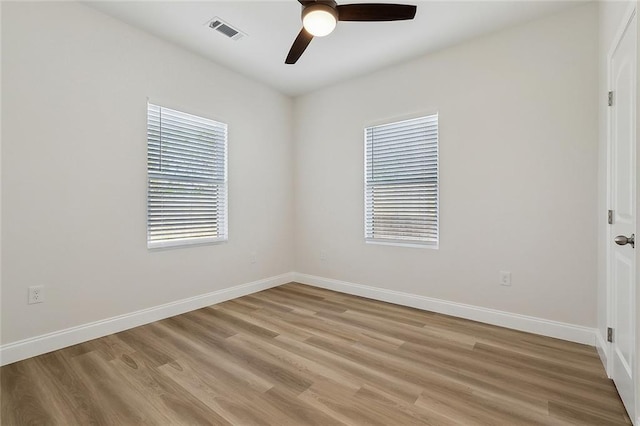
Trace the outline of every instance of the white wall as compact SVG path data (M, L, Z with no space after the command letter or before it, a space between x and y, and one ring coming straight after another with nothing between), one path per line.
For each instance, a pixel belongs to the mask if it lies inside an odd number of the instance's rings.
M288 272L293 270L292 237L292 157L291 136L292 102L288 97L117 21L83 5L71 3L2 3L2 344ZM169 106L229 123L229 242L225 244L150 252L146 247L146 97ZM27 286L46 285L46 303L27 306ZM258 263L249 264L251 251L257 251Z
M596 245L598 140L597 5L582 6L551 17L489 36L292 100L270 89L77 3L2 3L2 272L2 344L295 270L300 272L591 327L596 326L597 254ZM146 249L146 97L172 107L229 122L230 240L227 244L151 252ZM437 250L368 245L363 242L363 127L379 121L439 111L441 134L441 247ZM26 305L28 285L46 284L46 303ZM513 272L513 287L498 286L498 270ZM249 264L249 252L258 252L258 264ZM327 261L320 261L320 250L327 252Z
M596 228L598 145L597 5L589 4L519 27L513 28L428 56L298 98L295 103L295 265L298 272L590 327L596 326L597 237ZM439 250L395 247L365 244L363 237L363 128L367 125L404 116L438 111L440 115L441 241ZM498 283L499 270L512 271L513 287L501 287ZM320 251L326 251L327 261L320 261Z

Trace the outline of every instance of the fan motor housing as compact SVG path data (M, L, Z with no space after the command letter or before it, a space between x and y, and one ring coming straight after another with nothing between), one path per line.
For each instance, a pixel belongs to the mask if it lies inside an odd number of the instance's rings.
M303 6L302 9L301 16L303 20L306 15L310 12L320 10L325 11L332 14L337 20L338 18L337 7L337 3L334 1L319 1L315 2L311 2Z

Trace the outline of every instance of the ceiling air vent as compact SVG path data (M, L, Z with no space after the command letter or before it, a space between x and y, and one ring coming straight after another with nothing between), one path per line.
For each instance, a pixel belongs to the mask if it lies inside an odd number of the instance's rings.
M233 27L219 18L216 17L207 22L208 27L217 31L229 38L233 40L238 40L246 35L236 28Z

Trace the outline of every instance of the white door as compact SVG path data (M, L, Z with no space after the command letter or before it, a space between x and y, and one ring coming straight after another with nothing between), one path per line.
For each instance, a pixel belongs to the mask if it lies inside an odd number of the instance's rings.
M610 314L612 333L611 353L612 357L610 373L631 419L635 419L635 387L634 383L635 371L635 314L636 306L635 273L636 269L635 252L631 238L636 232L636 142L635 138L636 108L636 16L635 11L617 41L610 56L609 69L612 95L609 119L610 182L609 187L611 208L613 212L613 222L610 227L610 304Z

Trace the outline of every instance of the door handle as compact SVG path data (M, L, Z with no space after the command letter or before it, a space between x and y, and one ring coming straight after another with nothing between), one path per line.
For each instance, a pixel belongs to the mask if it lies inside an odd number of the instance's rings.
M635 234L633 234L629 237L627 237L623 235L619 235L614 238L615 243L622 246L629 244L634 248L635 246Z

